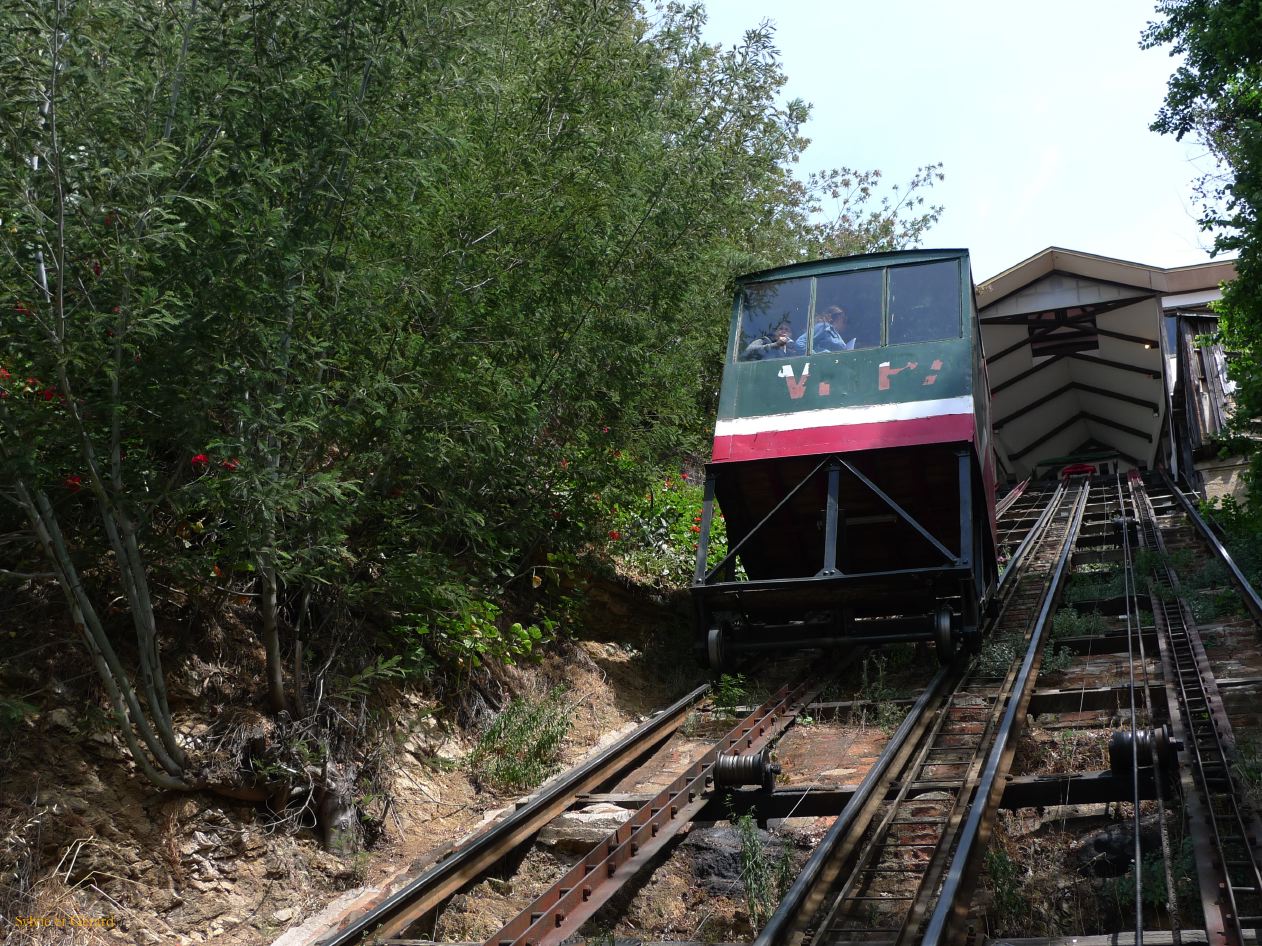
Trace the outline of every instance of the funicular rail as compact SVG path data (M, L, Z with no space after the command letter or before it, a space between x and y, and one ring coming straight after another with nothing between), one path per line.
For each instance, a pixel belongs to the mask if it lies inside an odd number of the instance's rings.
M366 941L369 936L388 937L400 934L415 920L438 907L447 897L460 890L566 809L579 794L596 789L645 756L678 729L692 709L704 698L711 688L707 685L698 687L606 749L549 784L525 804L462 845L459 850L439 862L377 904L347 920L343 926L320 940L320 946L350 946Z
M1039 660L1042 636L1083 515L1089 488L1083 483L1069 490L1059 486L1036 516L1025 513L1031 521L1001 585L998 613L990 634L1019 635L1026 643L1026 659L998 679L957 664L940 672L913 707L882 756L825 837L755 943L759 946L845 942L917 942L926 920L930 930L945 930L958 884L976 868L977 839L985 833L984 811L992 810L1002 791L1002 775L1011 756L1009 741L1022 720Z
M1169 713L1176 738L1187 747L1181 759L1182 796L1190 812L1207 932L1175 930L1143 932L1143 879L1136 873L1136 920L1131 942L1255 942L1251 928L1262 924L1262 878L1258 848L1262 825L1239 799L1230 726L1176 574L1163 565L1150 576L1135 572L1139 549L1164 549L1152 502L1137 478L1028 487L1008 503L998 526L1008 566L999 587L990 635L1019 634L1029 646L1004 676L986 677L963 659L936 672L861 785L828 791L811 785L765 793L737 793L765 819L842 811L755 943L808 945L849 942L901 944L964 942L972 891L995 809L1126 800L1138 825L1141 800L1163 806L1175 760L1160 758L1145 726ZM1130 723L1129 779L1120 772L1083 772L1041 785L1037 775L1005 780L1020 726L1037 701L1033 688L1041 660L1039 648L1070 562L1120 563L1127 580L1125 602L1127 633L1057 641L1075 653L1129 655L1130 684L1073 693L1080 710L1089 698L1115 702ZM682 775L672 800L618 795L624 807L644 806L625 828L576 867L583 877L563 881L487 942L491 946L556 944L578 932L590 904L605 900L683 822L731 817L705 759ZM492 852L480 837L417 882L321 945L342 946L361 941L398 942L412 921L484 871L467 854ZM767 745L813 697L807 689L777 696L779 710L760 709L763 733L748 728L736 737L749 752ZM552 810L605 791L590 764L585 787L567 776L565 800L547 789ZM658 746L704 691L700 689L659 717ZM501 831L494 850L504 853L531 833ZM1161 676L1136 675L1156 653ZM547 821L534 800L516 814ZM622 771L641 750L622 748ZM1140 615L1150 606L1157 628L1145 627ZM1056 699L1056 691L1042 691L1044 702Z
M1233 771L1236 748L1232 728L1191 609L1175 573L1166 560L1166 546L1156 522L1152 501L1137 475L1130 480L1129 487L1143 545L1158 556L1147 579L1147 594L1157 626L1163 675L1167 688L1173 734L1184 747L1180 777L1183 799L1191 827L1207 940L1213 946L1238 946L1245 942L1244 932L1262 926L1262 831L1256 813L1247 806Z

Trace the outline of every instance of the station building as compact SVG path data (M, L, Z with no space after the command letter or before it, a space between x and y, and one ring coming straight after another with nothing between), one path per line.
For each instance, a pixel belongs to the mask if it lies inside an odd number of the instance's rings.
M1226 375L1230 355L1211 337L1218 323L1210 304L1221 297L1221 285L1236 276L1233 261L1215 261L1183 267L1165 268L1051 247L977 285L977 301L991 394L995 446L1001 479L1014 481L1046 475L1072 463L1090 463L1103 473L1163 466L1203 495L1236 494L1245 462L1237 458L1221 458L1213 437L1225 427L1231 410L1234 385Z

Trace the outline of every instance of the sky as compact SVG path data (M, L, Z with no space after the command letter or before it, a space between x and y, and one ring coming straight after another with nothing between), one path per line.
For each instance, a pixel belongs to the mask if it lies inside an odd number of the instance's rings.
M946 178L926 195L946 210L922 243L928 247L964 247L971 251L974 279L979 283L1052 245L1164 267L1207 261L1211 239L1197 225L1193 183L1214 165L1190 136L1182 142L1148 131L1176 63L1167 49L1139 50L1139 34L1154 15L1154 0L1065 0L1052 4L1013 0L962 0L952 3L906 0L810 2L806 0L707 0L706 40L730 46L765 19L773 24L788 81L782 97L804 99L814 106L804 133L813 141L802 158L802 172L840 166L881 170L887 184L908 181L918 166L942 161Z

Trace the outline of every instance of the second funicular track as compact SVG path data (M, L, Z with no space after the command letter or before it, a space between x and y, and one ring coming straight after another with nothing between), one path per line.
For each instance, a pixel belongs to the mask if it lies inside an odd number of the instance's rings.
M1015 491L1000 508L999 538L1008 565L993 603L982 652L975 660L965 654L933 675L860 785L842 792L805 788L743 793L739 804L781 817L841 810L756 941L757 946L856 943L899 944L964 942L974 890L1000 801L1010 808L1008 773L1032 698L1053 616L1071 568L1107 569L1123 577L1124 592L1091 605L1114 615L1114 629L1091 638L1060 637L1056 644L1091 661L1112 654L1128 684L1041 693L1040 699L1082 711L1091 702L1115 701L1122 726L1113 739L1130 747L1111 771L1061 777L1064 805L1073 797L1129 801L1138 840L1141 803L1164 807L1162 792L1176 792L1189 815L1208 943L1235 946L1262 920L1262 876L1258 846L1262 828L1237 783L1234 736L1196 624L1166 550L1167 523L1178 492L1130 479L1081 479ZM488 941L489 946L543 946L576 934L587 917L691 819L713 820L725 794L713 771L717 755L758 757L811 706L823 683L813 680L781 690L656 796L625 799L640 811ZM553 812L590 792L609 791L610 775L643 751L633 739L607 757L598 757L429 872L327 940L340 946L367 939L396 943L415 919L470 882L494 859L521 843ZM647 724L640 740L660 741L701 698L698 690L665 713L670 722ZM1134 942L1143 941L1144 895L1136 876ZM1171 897L1171 934L1178 937L1178 916ZM1162 830L1162 855L1170 863L1170 841ZM1158 739L1167 716L1172 732ZM1145 854L1135 840L1134 864ZM1179 742L1187 747L1175 770Z
M883 756L822 843L757 942L807 944L879 941L904 943L940 941L958 912L951 909L967 876L974 873L988 824L983 815L995 806L1014 746L1013 736L1037 672L1043 633L1086 509L1089 487L1083 483L1031 498L1005 532L1010 541L1023 536L1004 576L982 658L967 665L961 662L940 672L921 696Z

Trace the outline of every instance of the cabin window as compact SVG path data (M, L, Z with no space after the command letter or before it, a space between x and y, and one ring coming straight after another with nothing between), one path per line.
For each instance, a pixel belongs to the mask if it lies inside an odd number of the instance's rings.
M802 349L797 347L797 340L806 333L811 295L811 278L749 284L741 290L741 331L736 352L737 360L748 361L785 358L804 353Z
M959 338L961 299L959 268L957 261L949 260L918 265L889 268L889 303L888 344L894 344Z
M883 271L878 269L823 276L817 279L813 328L810 352L819 352L862 349L878 347L881 343L881 322L883 283ZM799 341L804 344L807 340L804 335ZM845 315L838 317L838 309Z

